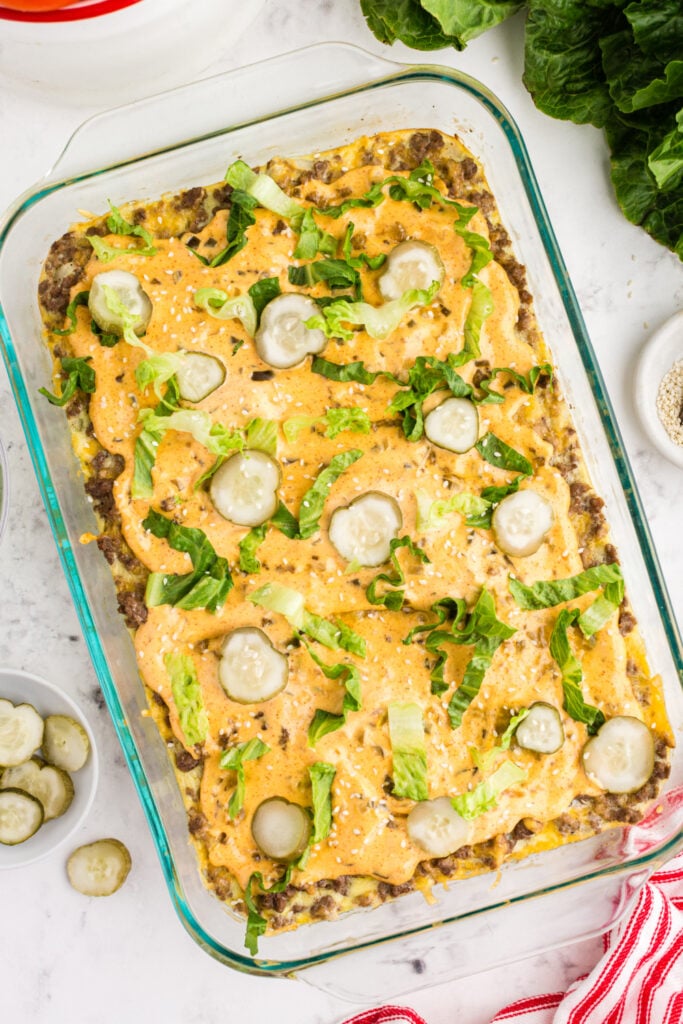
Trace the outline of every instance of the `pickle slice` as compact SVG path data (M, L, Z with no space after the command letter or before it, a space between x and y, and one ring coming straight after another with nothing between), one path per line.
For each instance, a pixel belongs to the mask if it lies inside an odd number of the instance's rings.
M83 726L72 718L62 715L50 715L45 720L45 730L42 747L45 760L55 767L69 772L78 771L86 763L90 749L90 742L87 734Z
M210 488L211 499L220 515L238 525L253 527L260 525L272 517L277 509L278 500L277 491L280 485L281 473L279 464L265 453L257 450L246 450L229 458L213 476Z
M113 895L123 884L129 873L132 861L128 850L122 842L112 838L106 838L80 847L71 854L67 863L67 874L72 887L83 895L96 897Z
M287 657L275 649L264 632L256 627L245 627L233 631L226 637L222 647L219 668L219 679L229 698L243 704L264 702L271 699L287 685L289 668Z
M332 515L329 526L329 539L340 555L347 561L367 567L375 567L387 561L391 552L390 543L396 537L402 525L402 517L400 509L394 498L381 492L367 492L357 498L347 506L336 509Z
M184 352L176 373L180 398L193 403L199 403L223 384L226 374L226 368L219 359L206 353L196 352Z
M132 327L136 335L144 334L152 314L153 306L151 300L134 274L121 270L110 270L98 274L93 278L88 299L88 307L93 320L103 332L121 336L126 325L120 316L109 308L106 289L111 289L126 308L132 318Z
M477 443L479 432L479 418L477 408L469 398L453 397L441 403L426 416L424 424L425 434L430 441L440 447L458 453L465 453Z
M302 854L308 845L311 829L310 817L303 807L279 797L273 797L262 802L255 811L251 824L252 836L263 853L271 859L282 862L293 861Z
M563 745L565 737L560 714L557 708L545 702L535 702L530 707L528 713L518 726L515 732L515 740L520 747L539 753L547 754L556 752Z
M8 700L0 699L0 767L10 767L21 764L29 759L41 745L43 739L44 723L37 711L29 704L14 705Z
M36 833L44 821L44 812L43 807L39 800L22 790L9 788L0 791L0 844L7 845L17 845L24 842Z
M407 819L407 828L410 839L432 857L445 857L460 847L468 843L471 832L471 824L459 815L453 807L449 797L443 796L438 798L418 803L411 811Z
M289 368L297 365L305 359L307 355L320 352L328 342L323 330L306 328L306 321L321 314L320 308L312 299L298 293L285 293L273 299L266 306L261 317L261 322L255 336L256 350L263 361L276 368Z
M525 489L509 495L502 499L492 515L492 526L497 544L507 554L513 557L524 557L535 553L542 544L553 523L553 512L551 504L533 489Z
M48 821L62 815L68 808L73 800L74 792L73 784L68 774L61 769L48 765L43 765L34 759L20 765L5 769L0 779L0 788L4 790L9 788L23 791L39 800L44 810L44 821Z
M601 788L611 793L629 793L638 790L648 781L654 768L655 754L653 737L647 725L638 719L630 716L615 716L604 723L596 735L587 742L582 751L582 763L587 776Z
M384 300L398 300L405 292L412 289L427 290L434 281L443 282L444 274L444 267L437 249L432 245L419 240L407 240L397 245L388 256L384 271L379 280L379 288Z

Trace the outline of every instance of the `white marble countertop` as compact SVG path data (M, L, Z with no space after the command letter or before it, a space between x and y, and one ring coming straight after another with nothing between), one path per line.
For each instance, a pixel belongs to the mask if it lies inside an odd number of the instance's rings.
M88 901L68 887L61 852L25 869L0 873L0 916L3 936L0 959L0 1018L29 1024L113 1023L148 1020L196 1024L238 1014L241 1024L258 1024L274 1018L284 1024L336 1024L354 1009L297 981L259 979L239 974L213 961L194 944L175 917L162 877L153 844L107 714L100 706L98 687L56 553L3 367L0 371L0 435L9 453L11 508L7 532L0 549L0 665L21 668L49 678L80 700L94 724L101 760L101 779L95 806L77 838L81 843L107 834L120 837L131 850L134 866L128 882L114 899ZM487 84L506 104L520 125L614 403L677 613L683 615L683 553L680 542L680 509L683 502L683 473L662 459L647 441L635 415L631 393L633 363L650 332L683 305L683 269L679 261L622 218L609 188L606 146L597 130L552 121L537 112L522 85L522 22L520 16L472 43L464 54L446 50L427 59L467 71ZM403 998L432 1024L486 1024L497 1009L516 997L565 987L599 958L601 943L595 939ZM356 0L268 0L256 28L215 53L206 71L218 72L318 41L342 39L388 55L366 28ZM3 141L0 210L48 169L73 129L93 107L77 109L53 95L4 89L0 94L0 137ZM396 46L389 54L397 60L419 61L421 57Z

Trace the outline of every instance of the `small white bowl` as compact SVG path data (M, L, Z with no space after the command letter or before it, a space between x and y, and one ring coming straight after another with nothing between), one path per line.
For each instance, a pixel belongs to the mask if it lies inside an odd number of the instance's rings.
M642 351L634 374L634 400L644 429L650 440L660 453L677 466L683 469L683 447L672 441L660 419L656 404L659 387L663 378L676 362L683 360L683 309L664 323L649 339Z
M64 843L78 828L90 810L96 791L99 771L97 753L91 728L81 709L60 689L40 678L20 670L0 669L0 699L8 699L15 704L26 703L31 705L44 717L53 714L65 714L80 722L87 732L90 742L90 753L86 764L77 772L71 773L74 789L74 797L70 806L63 815L44 824L31 838L20 844L13 846L0 845L0 869L20 867L37 861L47 856Z

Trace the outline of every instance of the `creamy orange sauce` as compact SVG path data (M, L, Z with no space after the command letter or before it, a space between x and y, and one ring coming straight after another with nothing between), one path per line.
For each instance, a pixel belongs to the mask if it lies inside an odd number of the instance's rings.
M88 309L78 309L78 329L71 337L75 355L91 357L98 384L89 409L98 442L126 460L114 489L127 543L149 570L180 574L191 569L190 559L141 527L148 510L172 501L177 522L201 529L233 568L235 586L219 614L155 607L134 637L141 676L168 704L174 733L185 744L164 662L165 654L178 651L194 658L210 728L204 751L200 804L208 820L207 860L228 867L243 887L253 871L269 868L252 840L250 822L258 803L274 795L311 806L307 767L319 760L335 764L332 833L313 849L305 869L294 871L297 884L354 873L396 883L410 879L427 854L408 839L405 816L413 804L387 795L384 784L393 771L386 707L394 699L416 701L424 713L430 797L459 794L478 781L470 749L493 747L500 716L542 699L562 708L561 677L547 647L558 609L525 613L507 591L510 572L527 582L569 576L583 569L566 480L547 463L554 449L532 429L543 411L542 399L511 387L503 404L479 406L480 435L490 430L535 463L534 476L521 487L533 487L551 502L555 520L544 544L527 559L509 559L497 548L490 530L470 530L457 512L426 532L417 530L417 491L435 500L510 481L511 474L488 465L475 450L457 456L423 440L410 444L385 410L397 386L379 378L372 386L334 383L311 373L309 360L266 381L251 381L253 371L267 369L239 321L214 320L193 304L195 290L211 286L235 295L263 276L278 276L283 291L297 290L286 279L297 238L290 229L274 233L278 217L259 208L246 247L221 268L205 268L178 239L158 240L155 257L123 255L104 267L93 255L80 291L102 270L122 268L139 276L155 307L144 341L158 352L185 350L214 354L226 365L225 383L197 406L230 429L245 427L254 416L282 421L295 416L322 416L330 406L361 406L375 423L369 435L345 432L330 441L319 428L305 428L291 445L280 431L277 456L283 468L280 499L296 515L305 491L335 454L356 447L364 454L332 487L317 534L308 540L290 540L271 527L258 553L263 569L251 577L238 570L238 543L247 531L220 517L207 492L193 487L215 458L188 434L168 430L157 452L152 501L134 500L130 494L139 408L157 404L153 394L141 395L133 371L146 354L122 342L104 349L90 331ZM447 271L440 293L429 307L413 310L387 339L377 341L358 329L349 343L330 339L323 355L338 364L362 359L369 369L405 374L418 355L458 353L472 293L459 282L471 262L469 249L452 229L456 214L447 208L418 211L412 204L387 198L374 210L353 209L336 221L319 217L320 225L340 239L352 220L359 250L390 253L399 223L407 236L436 246ZM441 698L430 695L431 660L420 643L401 643L413 625L427 621L430 603L446 595L474 601L484 585L494 594L499 618L518 630L496 653L480 691L457 730L450 729L446 707L472 653L471 647L451 647L445 670L452 689ZM402 550L407 610L393 613L370 605L364 591L379 569L351 573L330 542L327 530L332 512L368 490L385 492L399 503L405 533L421 545L431 561L424 565ZM302 647L291 644L293 631L282 617L254 606L247 598L269 580L298 589L314 613L339 617L367 640L366 658L316 648L328 664L346 660L359 668L363 708L310 749L306 730L317 708L340 712L343 686L325 677ZM598 793L579 767L586 728L563 714L566 741L557 753L542 757L513 747L510 756L528 772L527 781L506 791L496 808L474 819L471 838L475 843L511 829L524 816L546 821L563 813L578 793ZM263 704L241 705L229 700L218 679L219 647L228 631L244 625L261 627L290 663L287 689ZM584 667L584 698L610 714L633 714L663 729L663 712L654 702L649 711L636 702L626 670L625 645L614 618L591 642L571 633L571 644ZM516 327L520 299L502 267L493 262L478 274L492 293L493 311L481 330L481 359L525 373L549 355L531 349ZM232 822L226 810L236 776L218 766L223 748L256 736L271 748L267 755L245 765L246 811ZM329 186L315 181L315 195L332 204L344 188L359 196L386 173L371 165L354 168ZM365 300L379 305L378 272L362 271ZM225 238L226 211L221 211L199 237ZM486 221L479 211L468 227L486 236ZM476 367L472 361L458 371L470 382ZM442 393L431 396L426 411L443 399ZM329 295L323 284L306 293ZM572 603L585 608L594 594Z

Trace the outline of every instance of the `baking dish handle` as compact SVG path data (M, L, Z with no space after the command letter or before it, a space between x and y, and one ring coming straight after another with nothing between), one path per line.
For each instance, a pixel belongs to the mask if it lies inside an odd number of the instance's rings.
M209 136L272 116L275 103L282 113L311 101L324 99L386 77L402 67L349 44L333 42L314 45L192 83L94 116L83 123L74 133L43 183L50 184L74 179ZM179 137L177 124L194 125L192 137Z

